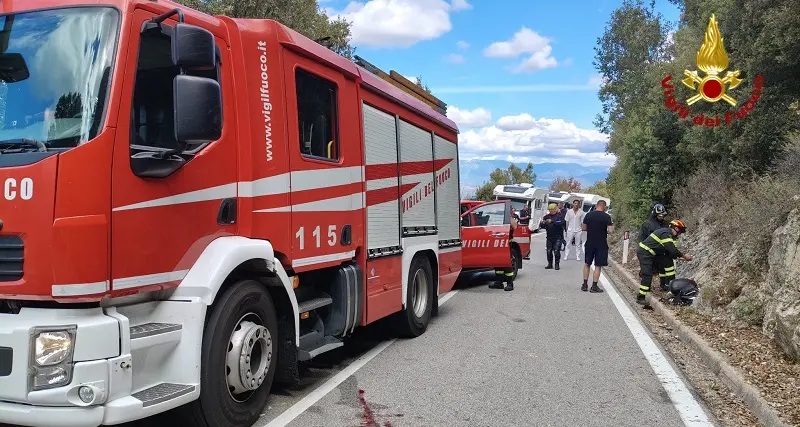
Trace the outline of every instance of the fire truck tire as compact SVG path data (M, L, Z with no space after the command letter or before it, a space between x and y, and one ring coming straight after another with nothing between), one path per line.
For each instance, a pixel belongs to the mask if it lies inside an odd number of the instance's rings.
M511 248L511 264L513 271L512 280L516 280L517 275L519 270L519 267L521 263L521 257L520 250L516 247Z
M201 379L200 398L186 406L195 427L250 427L258 420L266 405L275 374L278 357L278 323L273 302L268 291L258 281L244 280L236 283L226 290L215 303L205 325L202 348Z
M400 335L406 338L414 338L423 334L427 329L431 316L434 297L434 284L431 266L427 258L418 254L413 260L409 271L406 298L406 306L396 319Z

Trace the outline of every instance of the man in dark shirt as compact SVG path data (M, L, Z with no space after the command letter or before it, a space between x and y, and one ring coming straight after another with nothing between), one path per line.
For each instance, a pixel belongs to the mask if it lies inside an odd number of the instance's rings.
M548 263L545 269L552 269L554 259L555 261L555 269L560 270L560 244L566 230L566 222L563 215L559 211L555 204L549 204L549 213L544 216L540 223L539 227L546 229L546 245L547 259Z
M595 210L587 213L584 217L582 228L587 233L585 247L585 261L581 291L589 291L593 293L600 293L604 291L597 284L600 276L602 267L607 266L608 260L608 246L607 239L608 233L613 231L613 222L611 217L605 212L606 204L605 200L600 200L596 205ZM592 263L595 265L592 288L588 290L588 279Z

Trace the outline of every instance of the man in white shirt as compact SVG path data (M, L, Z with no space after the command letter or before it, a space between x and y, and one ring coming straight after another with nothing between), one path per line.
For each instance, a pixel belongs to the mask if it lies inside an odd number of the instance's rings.
M567 223L567 252L564 259L568 260L573 247L575 249L577 262L581 260L581 253L583 249L583 239L582 224L585 213L581 208L581 204L580 200L574 200L572 203L572 209L567 211L565 219Z

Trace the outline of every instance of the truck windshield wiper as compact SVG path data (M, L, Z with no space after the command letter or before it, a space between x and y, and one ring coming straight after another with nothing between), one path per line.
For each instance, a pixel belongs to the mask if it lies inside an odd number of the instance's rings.
M26 149L34 148L40 152L46 152L47 148L44 142L38 140L25 138L18 138L16 139L0 140L0 153L6 153L16 151L21 151Z

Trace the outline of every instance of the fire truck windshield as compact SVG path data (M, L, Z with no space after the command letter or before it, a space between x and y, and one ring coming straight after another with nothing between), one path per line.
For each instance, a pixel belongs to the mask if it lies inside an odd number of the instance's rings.
M105 107L117 37L119 14L115 9L104 7L73 7L12 14L0 16L0 154L5 154L72 148L93 138L99 133Z

